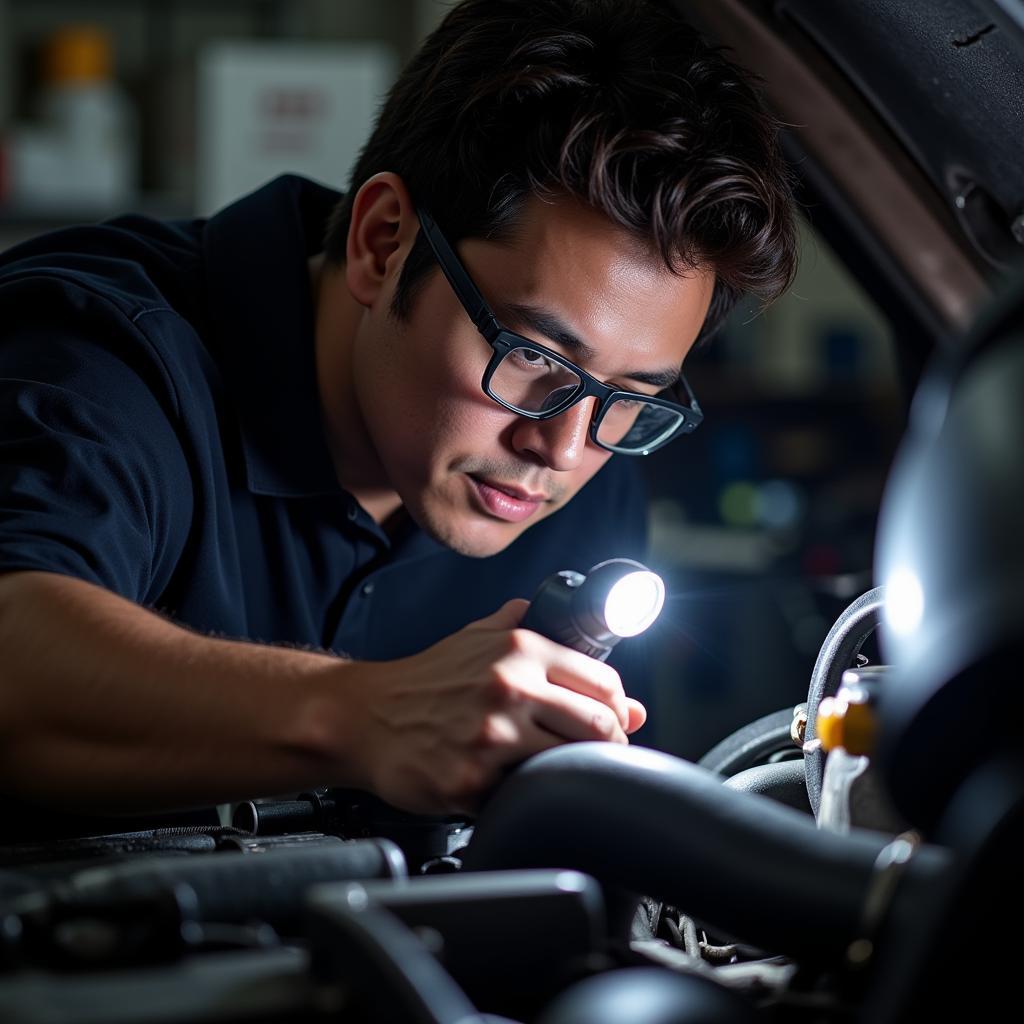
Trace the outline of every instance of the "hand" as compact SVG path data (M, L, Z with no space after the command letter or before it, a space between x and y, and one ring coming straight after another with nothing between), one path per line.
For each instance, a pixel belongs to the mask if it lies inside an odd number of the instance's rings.
M500 778L501 770L543 750L574 740L604 740L628 744L627 734L641 727L647 715L641 703L626 697L615 669L530 631L516 628L529 603L514 599L493 614L470 625L418 655L390 662L360 664L362 679L355 697L355 758L365 769L368 787L386 801L407 810L424 813L472 813L484 792Z

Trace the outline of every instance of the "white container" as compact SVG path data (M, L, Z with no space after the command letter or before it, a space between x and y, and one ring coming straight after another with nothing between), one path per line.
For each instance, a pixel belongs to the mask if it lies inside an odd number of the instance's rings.
M376 45L233 42L212 44L200 55L198 87L198 156L197 209L207 215L282 172L300 173L338 188L345 187L353 162L370 134L376 115L397 72L397 59L389 48Z
M89 27L61 29L46 48L46 82L37 101L39 119L35 125L17 127L11 134L8 152L11 201L24 208L53 207L73 213L108 213L131 203L136 191L137 139L135 115L129 100L111 77L109 38L100 30Z

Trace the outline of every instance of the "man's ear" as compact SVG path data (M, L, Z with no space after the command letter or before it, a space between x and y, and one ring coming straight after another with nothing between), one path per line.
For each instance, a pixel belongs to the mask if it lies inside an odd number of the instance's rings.
M376 302L389 279L397 276L415 240L419 227L418 218L409 192L400 176L391 172L380 172L366 181L354 197L346 250L346 282L353 297L363 306L370 307Z

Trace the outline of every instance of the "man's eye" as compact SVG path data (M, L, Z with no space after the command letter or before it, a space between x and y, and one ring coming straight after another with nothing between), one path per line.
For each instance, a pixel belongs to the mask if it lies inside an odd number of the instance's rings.
M522 366L532 369L552 369L554 364L542 354L528 349L517 349L514 353L514 357Z

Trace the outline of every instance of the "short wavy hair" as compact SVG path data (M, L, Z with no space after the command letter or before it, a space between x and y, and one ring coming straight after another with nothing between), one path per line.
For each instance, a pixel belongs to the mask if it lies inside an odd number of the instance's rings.
M393 86L351 176L349 191L332 213L325 237L326 258L343 263L354 195L365 181L382 170L400 174L416 202L430 210L452 242L467 237L501 240L510 236L523 203L531 197L571 196L609 218L658 253L673 273L706 267L715 273L714 295L700 338L713 334L740 296L753 295L767 305L792 281L796 260L791 176L778 148L778 123L766 110L752 78L704 41L667 0L461 0L430 35ZM403 267L391 310L400 320L408 317L417 289L434 264L421 233Z

